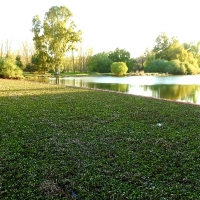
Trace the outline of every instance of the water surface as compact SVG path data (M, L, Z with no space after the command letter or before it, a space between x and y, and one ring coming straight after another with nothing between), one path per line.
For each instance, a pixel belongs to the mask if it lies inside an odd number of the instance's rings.
M51 84L59 84L73 86L82 87L95 88L120 92L137 95L148 96L152 97L168 99L178 101L188 102L196 104L200 104L200 75L189 75L185 76L139 76L117 77L70 77L55 79L57 78L51 78L50 81Z

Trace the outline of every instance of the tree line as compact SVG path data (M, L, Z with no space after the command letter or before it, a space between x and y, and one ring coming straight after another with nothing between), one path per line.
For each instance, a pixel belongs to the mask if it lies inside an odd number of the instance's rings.
M138 57L134 58L131 57L129 52L124 49L117 48L113 51L105 52L94 54L92 48L85 49L83 48L82 32L78 30L72 18L73 15L67 7L63 6L53 6L46 12L43 20L37 15L33 17L31 30L33 34L33 45L23 42L20 50L14 53L11 53L11 44L7 39L0 44L0 77L10 78L8 77L18 78L23 76L23 72L33 72L44 73L49 72L53 73L72 72L91 72L108 73L113 72L114 67L110 66L116 66L116 63L122 63L121 67L125 65L127 73L136 72L150 72L176 74L196 74L200 73L200 42L195 43L193 42L180 44L178 38L174 37L170 38L163 32L157 37L155 46L150 50L146 49L143 54Z
M105 72L109 72L111 63L114 62L125 62L128 68L128 72L134 72L139 71L137 72L143 71L147 73L150 72L162 73L182 75L187 75L185 74L191 75L200 73L200 42L194 43L196 42L184 43L182 45L176 37L169 38L163 31L156 39L156 43L152 50L146 49L143 54L136 58L131 58L130 53L123 49L117 49L112 52L104 52L91 56L88 63L88 70L91 71Z
M166 34L163 31L156 39L156 44L152 50L150 51L146 51L145 54L144 69L148 72L157 72L174 74L178 74L182 75L187 74L196 74L200 73L200 42L194 43L195 42L185 43L181 44L177 38L176 37L168 38Z

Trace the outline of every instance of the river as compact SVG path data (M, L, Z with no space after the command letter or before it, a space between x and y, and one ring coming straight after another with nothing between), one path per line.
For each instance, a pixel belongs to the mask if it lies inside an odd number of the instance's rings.
M116 77L109 76L95 77L72 77L58 78L60 79L54 78L50 78L49 82L52 84L57 84L73 86L82 87L94 88L106 90L110 90L125 93L152 97L159 98L167 99L177 101L187 102L196 104L200 104L200 75L182 75L180 76L138 76Z

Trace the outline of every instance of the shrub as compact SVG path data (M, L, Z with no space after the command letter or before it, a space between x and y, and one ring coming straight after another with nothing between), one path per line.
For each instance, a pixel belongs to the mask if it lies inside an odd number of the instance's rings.
M111 65L111 71L114 75L119 76L126 74L126 73L128 69L128 68L125 62L113 62Z
M157 60L153 60L149 65L145 67L145 72L155 72L166 73L167 71L167 69L168 61L167 61L163 59L155 59Z
M193 74L197 74L198 72L198 66L197 66L194 64L196 63L192 64L188 62L182 62L179 60L178 59L169 61L162 59L155 59L157 60L153 60L149 65L145 67L145 72L151 72L166 73L178 75Z
M178 60L172 60L168 62L168 71L170 74L181 75L187 74L186 68L184 63Z
M188 62L184 62L186 68L187 74L192 75L198 74L198 67L197 67L192 64Z
M23 71L15 64L15 60L14 62L11 58L4 58L0 59L0 77L5 78L23 78Z

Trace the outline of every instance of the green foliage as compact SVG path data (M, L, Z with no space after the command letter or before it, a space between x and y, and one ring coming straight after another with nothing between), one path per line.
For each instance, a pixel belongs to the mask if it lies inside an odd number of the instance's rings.
M110 71L110 67L112 63L112 59L111 61L108 57L108 53L104 52L100 53L99 53L92 56L87 59L87 64L89 72L94 72L105 73L109 73Z
M173 61L169 61L167 64L167 71L171 74L179 75L183 75L187 74L187 72L184 62L182 62L179 60L171 60Z
M155 59L155 54L150 54L146 55L146 56L144 64L144 67L147 67L151 65L151 64Z
M39 51L33 55L31 59L33 65L34 65L38 72L41 72L45 74L49 69L50 64L49 63L51 62L47 62L48 55L46 52L42 51ZM50 61L50 57L49 59L48 61Z
M155 53L155 58L158 59L166 59L167 50L170 44L169 38L167 37L166 33L162 32L156 39L156 44L153 49L153 53Z
M168 72L168 61L167 61L163 59L157 59L153 60L146 68L145 66L145 72L157 72L164 73Z
M183 63L185 64L185 67L188 75L192 75L199 74L200 72L200 70L198 66L193 65L188 62Z
M54 6L49 9L49 11L45 13L45 17L43 23L37 15L33 18L32 23L32 31L34 34L34 39L35 47L37 52L36 53L38 57L39 63L41 63L45 66L50 66L45 63L50 63L55 67L53 67L56 72L62 71L61 61L65 57L65 53L70 50L74 49L74 44L81 41L81 31L76 31L76 26L73 21L71 21L72 14L69 9L64 6Z
M197 66L193 65L190 63L186 61L187 62L182 62L178 60L173 60L169 62L168 72L171 74L186 75L186 74L190 75L194 75L199 73L199 68Z
M127 63L121 62L113 62L111 65L111 71L114 75L118 76L125 75L128 70L128 68L126 64Z
M165 33L160 33L162 34L158 36L156 40L156 44L153 50L154 55L155 53L155 58L158 59L164 59L169 61L173 60L177 60L177 59L181 61L182 62L186 61L188 56L188 52L187 51L182 44L179 43L178 39L173 37L170 39L167 37Z
M170 40L165 33L161 33L156 39L156 44L153 49L150 55L154 55L155 55L155 59L152 57L148 55L146 56L146 60L144 64L145 66L145 71L158 72L167 72L173 74L195 74L199 73L200 69L199 65L200 63L200 58L199 53L200 43L195 44L193 43L184 43L183 45L179 42L177 38L173 37ZM160 60L166 60L165 64ZM154 71L157 70L159 71Z
M144 66L145 60L146 59L144 55L140 55L140 56L136 58L136 63L137 71L141 71L144 70Z
M32 57L32 62L27 64L25 70L23 71L30 72L34 72L38 71L38 66L35 65L33 60L35 59Z
M0 96L1 104L0 120L1 134L0 147L1 166L0 170L1 178L1 186L0 199L76 199L86 199L90 200L105 199L143 199L147 200L154 199L199 199L200 188L199 183L199 120L200 110L198 106L155 99L82 88L78 88L22 81L0 80L1 90Z
M116 48L115 51L113 51L109 52L108 58L111 58L109 59L113 61L111 62L122 62L126 63L126 64L128 68L128 72L132 72L137 70L138 68L137 62L136 59L132 58L130 58L130 53L124 49L122 49Z
M187 52L181 44L177 41L176 41L172 43L171 43L168 48L167 51L165 59L169 61L172 60L177 60L177 59L181 61L182 62L186 60L187 58Z
M137 63L136 59L132 58L131 58L126 62L127 68L128 66L128 71L126 72L132 72L137 70Z
M181 62L181 61L177 59L175 60L167 61L163 59L155 59L146 67L145 68L145 72L150 72L167 73L177 75L187 75L185 74L191 75L199 73L199 68L186 61L187 62Z
M127 63L129 61L130 57L130 53L124 49L122 49L116 48L116 50L112 52L109 53L108 58L109 58L114 62L123 62Z
M16 59L16 65L23 70L25 67L21 60L21 56L19 55L17 55L15 59Z
M200 41L195 44L194 42L187 43L183 43L183 45L186 51L187 50L189 52L191 52L196 59L199 55L200 51Z
M23 78L23 73L22 69L19 68L15 63L15 61L8 57L4 57L6 58L1 58L0 61L0 77L5 78Z

